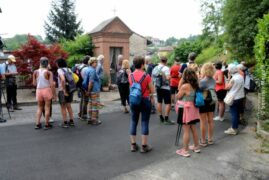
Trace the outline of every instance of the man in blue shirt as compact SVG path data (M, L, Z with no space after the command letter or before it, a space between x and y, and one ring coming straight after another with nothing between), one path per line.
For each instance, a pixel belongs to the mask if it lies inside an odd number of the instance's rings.
M86 91L86 93L89 97L89 115L90 121L89 119L88 124L94 125L98 125L102 123L100 122L102 121L98 120L99 115L100 99L100 80L96 72L97 63L97 59L95 57L91 57L89 61L89 66L86 73L86 77L88 80L88 87Z
M4 70L5 74L5 80L7 96L7 108L8 108L10 112L14 112L14 110L20 110L22 109L18 107L17 100L17 88L16 79L16 75L18 75L17 69L15 64L16 62L16 60L14 56L9 54L7 62L6 61Z

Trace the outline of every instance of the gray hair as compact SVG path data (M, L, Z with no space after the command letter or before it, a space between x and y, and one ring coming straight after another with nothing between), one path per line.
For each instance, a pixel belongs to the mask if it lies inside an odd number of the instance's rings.
M104 58L104 54L103 56L102 54L98 56L97 59L98 61L102 61Z
M228 66L228 70L230 74L236 74L238 71L237 65L233 64L229 64Z

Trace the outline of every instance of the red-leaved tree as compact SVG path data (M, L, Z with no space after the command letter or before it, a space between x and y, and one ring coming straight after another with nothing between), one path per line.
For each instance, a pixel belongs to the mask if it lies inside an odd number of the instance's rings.
M16 57L17 63L16 63L19 74L24 75L31 75L27 78L25 86L31 86L31 79L32 81L31 74L32 74L34 70L38 69L40 64L40 58L43 57L47 57L49 60L49 64L51 65L52 69L55 69L55 61L59 58L65 58L65 60L68 56L67 52L64 51L59 44L55 44L47 46L41 43L32 36L28 34L28 41L23 45L22 45L20 49L13 52L13 55Z

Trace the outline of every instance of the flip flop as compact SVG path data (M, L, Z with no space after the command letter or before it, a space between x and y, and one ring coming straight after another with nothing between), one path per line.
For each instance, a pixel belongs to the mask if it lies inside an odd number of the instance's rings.
M184 157L190 157L190 155L187 150L186 152L184 149L180 149L176 151L177 154Z

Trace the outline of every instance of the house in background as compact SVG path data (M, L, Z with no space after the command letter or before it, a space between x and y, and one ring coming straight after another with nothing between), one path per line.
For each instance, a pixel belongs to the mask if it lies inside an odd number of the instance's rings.
M150 41L145 37L134 32L130 38L130 58L128 58L132 61L134 56L143 56L147 55L147 46L151 44L152 42Z
M111 78L111 83L114 84L116 83L116 75L118 62L117 59L118 55L121 54L123 55L124 59L129 59L129 43L129 39L130 37L133 33L125 23L118 17L114 17L105 21L104 21L95 28L89 33L92 37L92 40L95 46L94 51L94 56L99 56L97 55L103 54L105 58L104 63L104 70Z
M109 75L111 79L111 83L114 84L116 83L116 73L118 70L118 62L117 58L119 54L123 55L124 59L132 59L134 55L145 55L146 53L147 44L150 42L146 38L138 34L133 32L119 17L114 17L104 21L95 28L89 33L95 46L94 50L94 56L99 56L97 55L103 54L105 58L104 63L104 69L105 73Z

